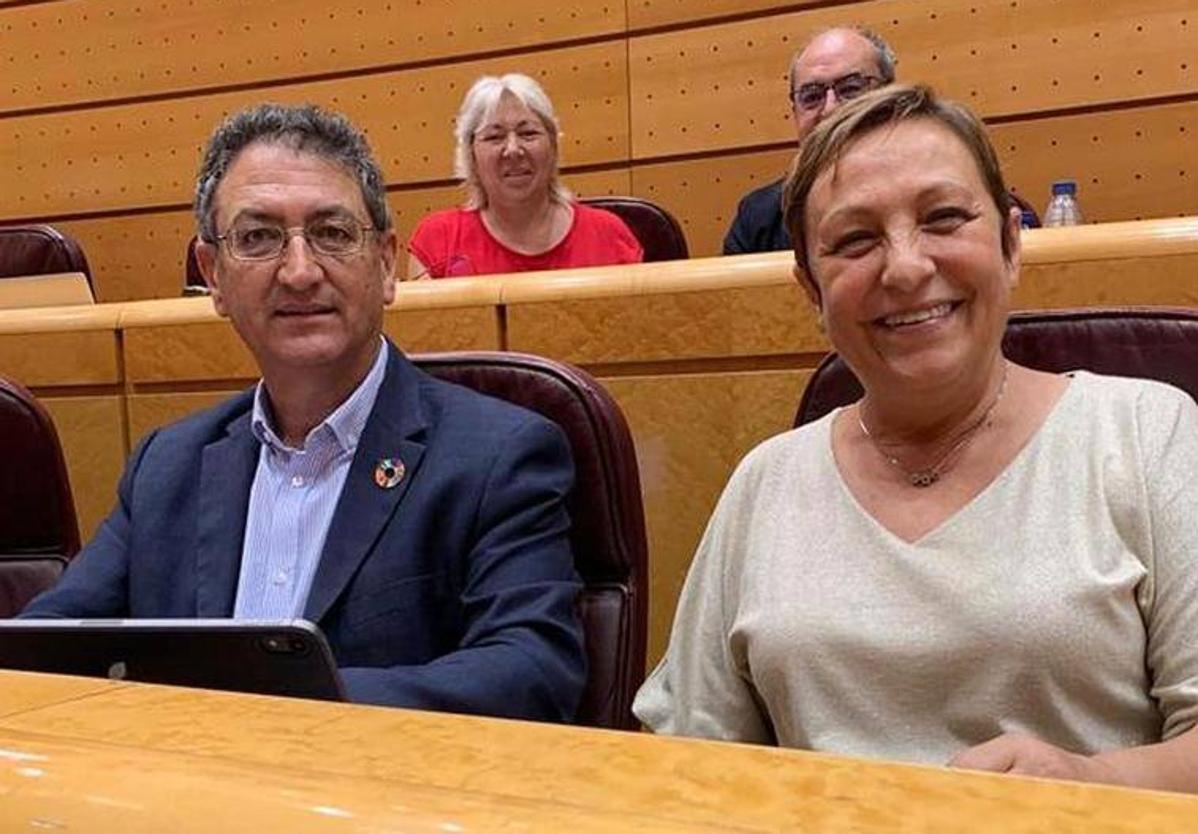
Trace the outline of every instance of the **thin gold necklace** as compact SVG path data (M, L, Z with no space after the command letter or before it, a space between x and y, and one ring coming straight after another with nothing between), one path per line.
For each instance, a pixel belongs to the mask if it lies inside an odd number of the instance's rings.
M891 465L904 474L911 486L918 488L925 488L937 483L957 453L963 451L989 422L1004 394L1008 376L1008 364L1004 359L1003 374L999 389L994 399L982 415L965 429L961 433L944 454L939 457L931 466L921 469L909 469L896 457L888 453L864 424L860 403L857 409L857 422L863 434L879 454Z

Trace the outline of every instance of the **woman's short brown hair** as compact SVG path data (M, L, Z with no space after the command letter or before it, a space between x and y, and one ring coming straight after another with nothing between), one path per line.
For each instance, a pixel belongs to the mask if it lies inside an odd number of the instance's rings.
M954 102L940 98L927 86L891 85L868 93L843 105L818 125L802 144L786 182L783 195L784 221L793 242L797 264L814 287L815 283L807 256L806 221L806 204L815 181L825 170L834 165L855 142L874 129L912 119L927 118L946 127L963 142L973 157L1000 217L1003 256L1009 258L1013 249L1008 216L1011 204L994 149L988 139L982 124L968 109Z

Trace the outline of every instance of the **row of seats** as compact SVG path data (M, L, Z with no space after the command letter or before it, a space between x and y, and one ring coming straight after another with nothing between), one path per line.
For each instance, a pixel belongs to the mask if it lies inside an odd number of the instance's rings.
M95 298L94 279L82 249L75 240L48 225L0 227L0 278L20 277L64 273L83 273ZM684 233L676 220L669 212L649 201L631 197L601 197L580 200L585 204L605 209L620 216L637 237L644 251L644 261L651 262L685 259L689 253ZM194 255L196 239L192 238L187 251L183 293L188 294L204 293L206 286Z
M636 455L629 429L618 407L603 388L585 372L556 361L521 354L480 352L413 356L417 365L435 376L529 408L556 422L566 432L576 464L577 486L568 501L576 566L585 584L578 606L586 634L589 676L578 720L588 725L622 729L637 728L629 707L645 672L649 578L647 544ZM0 473L0 617L12 616L36 593L52 584L79 547L76 518L59 441L49 416L26 389L0 379L0 434L6 465ZM1020 364L1055 372L1083 368L1102 373L1141 377L1168 382L1198 398L1198 312L1171 308L1125 308L1018 313L1011 318L1004 343L1005 354ZM830 354L814 374L802 398L794 424L804 424L860 397L861 387L841 358Z

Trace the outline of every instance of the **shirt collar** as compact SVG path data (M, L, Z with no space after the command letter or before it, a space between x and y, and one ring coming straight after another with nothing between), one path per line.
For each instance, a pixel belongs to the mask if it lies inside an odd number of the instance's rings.
M354 391L331 413L305 437L301 450L319 442L322 437L331 438L344 452L354 452L373 407L386 372L387 358L386 342L380 337L380 347L370 371ZM276 451L294 452L298 450L286 445L276 433L274 425L274 417L265 384L260 380L256 387L251 418L251 428L258 440Z

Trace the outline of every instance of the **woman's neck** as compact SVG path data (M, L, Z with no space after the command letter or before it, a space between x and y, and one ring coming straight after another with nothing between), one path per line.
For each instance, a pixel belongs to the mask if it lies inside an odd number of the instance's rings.
M889 396L875 392L867 394L859 404L861 420L876 441L897 450L906 449L916 452L949 444L981 420L993 420L995 416L991 411L1012 382L1008 377L1012 373L1004 357L997 355L988 372L975 381L946 383L936 389L915 392L908 390Z
M547 195L514 203L489 202L481 211L481 217L489 232L507 247L528 254L537 254L549 250L559 242L568 230L572 215L569 207L553 200Z

